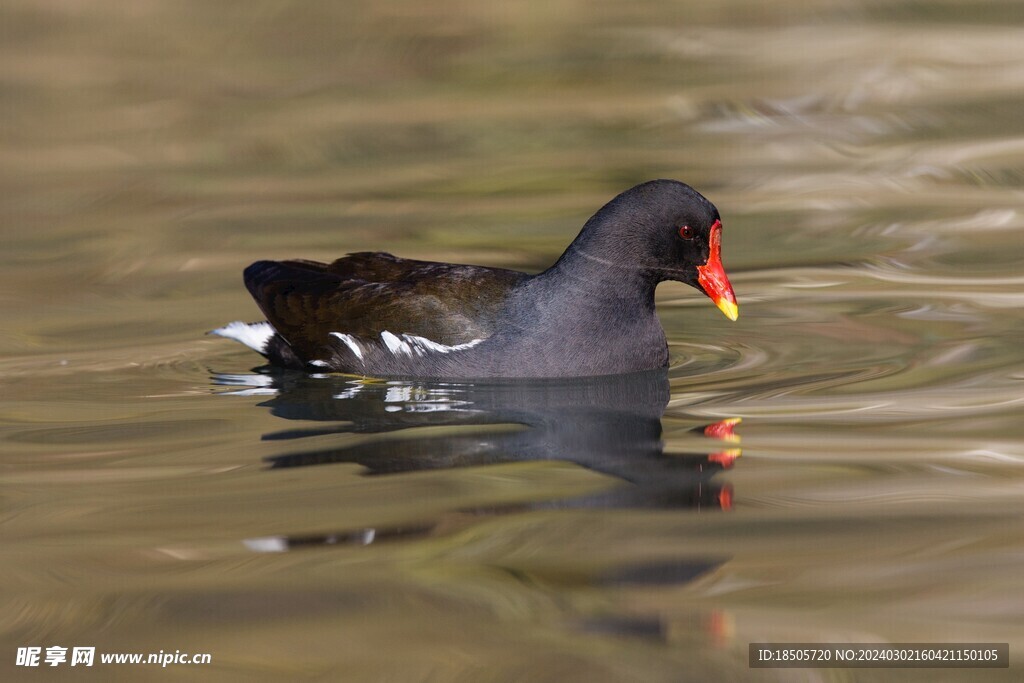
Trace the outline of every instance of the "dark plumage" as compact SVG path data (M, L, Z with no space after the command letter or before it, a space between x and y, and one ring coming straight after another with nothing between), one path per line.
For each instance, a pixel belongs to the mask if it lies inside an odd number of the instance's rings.
M553 266L536 276L504 269L400 259L387 253L355 253L328 264L306 261L260 261L245 269L244 282L269 322L250 325L236 322L213 332L245 342L278 366L383 377L463 378L588 376L643 370L667 366L669 349L654 309L654 289L664 279L678 280L703 290L733 320L736 316L735 298L719 258L721 224L716 207L687 185L670 179L643 183L617 196L587 221L578 236Z

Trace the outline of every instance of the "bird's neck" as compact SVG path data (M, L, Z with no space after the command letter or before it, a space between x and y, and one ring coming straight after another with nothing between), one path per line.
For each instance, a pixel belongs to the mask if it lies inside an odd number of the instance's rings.
M603 244L602 240L584 231L574 241L553 266L536 277L537 281L569 295L578 307L601 307L614 306L622 312L654 313L654 295L657 279L640 266L632 265L627 254L621 254L616 251L621 246L614 244Z
M611 372L630 372L666 366L668 353L664 332L655 311L654 292L656 281L638 268L629 268L606 257L607 251L582 248L575 242L552 267L518 285L507 302L504 318L505 326L500 338L512 354L524 355L517 361L542 366L554 376L563 375L568 363L576 374L607 374Z

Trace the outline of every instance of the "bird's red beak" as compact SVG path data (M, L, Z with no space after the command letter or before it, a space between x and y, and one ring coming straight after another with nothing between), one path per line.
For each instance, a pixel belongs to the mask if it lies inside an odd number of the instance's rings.
M709 247L709 256L705 265L697 267L699 285L715 304L730 320L735 321L738 317L738 307L733 290L722 264L720 255L722 226L720 221L716 220L711 229Z

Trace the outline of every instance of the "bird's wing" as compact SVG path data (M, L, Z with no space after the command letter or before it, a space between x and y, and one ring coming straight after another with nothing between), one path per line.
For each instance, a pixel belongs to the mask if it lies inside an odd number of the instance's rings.
M510 289L528 275L510 270L401 259L385 253L362 252L345 257L329 264L307 261L258 261L244 271L245 284L270 323L302 358L313 359L329 343L332 332L375 341L385 332L414 335L447 345L457 345L490 336Z

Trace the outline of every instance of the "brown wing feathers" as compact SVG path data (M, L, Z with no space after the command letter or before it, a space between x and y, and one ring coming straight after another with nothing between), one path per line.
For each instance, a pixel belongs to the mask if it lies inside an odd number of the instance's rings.
M375 340L385 329L395 334L412 334L450 345L463 343L490 335L497 315L511 286L527 276L514 271L401 259L385 253L360 252L328 264L306 261L262 261L252 264L245 272L245 284L271 324L299 355L308 359L316 358L328 341L332 331Z

